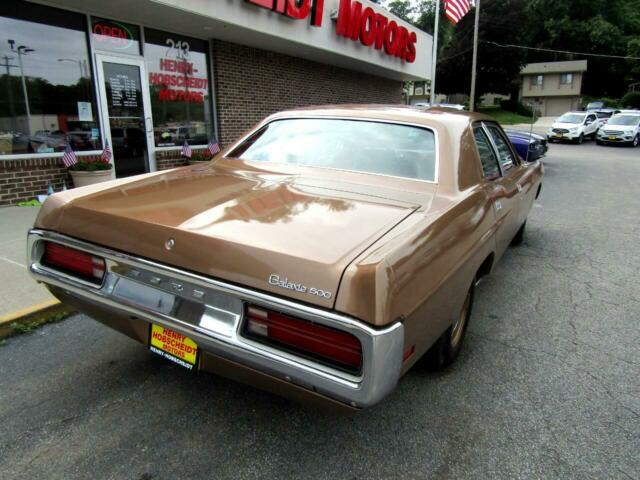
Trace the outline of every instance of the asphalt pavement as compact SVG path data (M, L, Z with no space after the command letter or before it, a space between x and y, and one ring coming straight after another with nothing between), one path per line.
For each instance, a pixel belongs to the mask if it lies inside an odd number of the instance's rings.
M510 249L492 275L479 286L469 331L459 362L440 375L416 368L403 378L396 391L378 407L349 416L320 411L208 374L194 375L146 351L144 347L81 315L8 340L0 349L0 479L242 479L246 478L355 479L495 479L640 479L640 226L640 149L598 147L589 141L582 145L552 145L547 159L542 194L530 215L524 246Z

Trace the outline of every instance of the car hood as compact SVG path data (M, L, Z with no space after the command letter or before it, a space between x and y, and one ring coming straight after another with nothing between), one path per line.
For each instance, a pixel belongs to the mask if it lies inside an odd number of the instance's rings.
M386 194L380 197L369 186L323 178L255 168L238 161L244 168L231 168L213 163L142 176L138 179L128 179L100 189L76 189L53 196L43 208L36 225L107 247L231 282L256 288L329 308L333 306L342 273L356 256L418 208L418 204ZM308 292L313 288L326 292L323 297ZM175 242L172 249L165 248L165 244L171 237Z
M605 126L607 131L608 130L628 131L632 131L636 129L637 127L633 125L614 125L607 123Z
M582 126L582 123L563 123L557 122L552 124L552 128L562 128L569 129L578 127Z

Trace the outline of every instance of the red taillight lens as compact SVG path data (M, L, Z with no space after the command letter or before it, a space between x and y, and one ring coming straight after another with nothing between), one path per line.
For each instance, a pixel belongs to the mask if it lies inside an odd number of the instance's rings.
M101 283L105 273L105 260L82 251L51 242L46 242L44 255L42 259L42 263L47 266L53 267L82 278L97 283Z
M254 306L247 306L246 313L245 333L250 337L260 341L286 347L304 355L310 356L324 363L354 372L359 371L362 363L362 348L359 340L351 334L313 323Z

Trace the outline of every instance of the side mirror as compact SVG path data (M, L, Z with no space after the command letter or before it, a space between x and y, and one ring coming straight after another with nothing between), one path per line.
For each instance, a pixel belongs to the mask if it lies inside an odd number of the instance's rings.
M593 123L593 121L588 119L585 121L585 125L591 125L589 124Z

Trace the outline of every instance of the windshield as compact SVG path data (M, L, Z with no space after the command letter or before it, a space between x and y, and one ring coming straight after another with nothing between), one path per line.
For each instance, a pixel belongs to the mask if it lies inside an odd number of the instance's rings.
M565 114L558 118L557 122L562 123L566 123L575 124L582 123L585 117L584 115L576 114Z
M238 146L228 156L253 161L329 168L431 181L435 181L436 162L435 137L431 130L412 126L361 120L329 119L289 119L273 121Z
M597 117L600 118L610 118L613 114L613 112L596 112Z
M640 122L640 116L636 115L626 115L624 116L615 116L610 119L607 123L607 125L612 125L633 126Z

